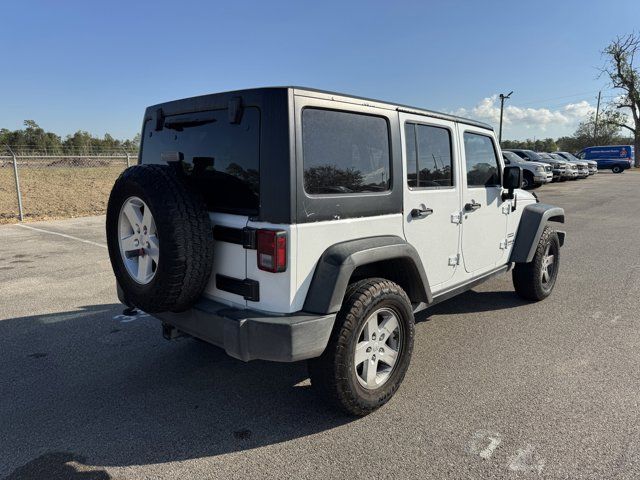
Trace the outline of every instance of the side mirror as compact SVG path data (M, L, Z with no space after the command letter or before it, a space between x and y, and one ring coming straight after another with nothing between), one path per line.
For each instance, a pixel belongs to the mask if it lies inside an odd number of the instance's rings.
M511 163L509 159L505 158L504 157L504 161L505 165L509 165Z
M507 193L503 193L502 197L503 200L510 199L514 199L514 190L522 186L522 176L523 178L522 168L519 166L508 166L504 168L502 184L503 188L507 189Z

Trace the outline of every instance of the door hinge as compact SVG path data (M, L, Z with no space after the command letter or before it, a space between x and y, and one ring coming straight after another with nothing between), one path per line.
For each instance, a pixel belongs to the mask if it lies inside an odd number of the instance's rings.
M508 237L500 242L500 249L506 249L513 244L514 240L512 236L511 238Z
M461 224L462 222L462 216L460 212L456 212L458 213L452 213L450 219L451 217L451 223L457 224Z
M456 254L456 255L449 256L448 261L448 265L451 266L456 266L460 264L460 254Z
M508 215L511 211L511 202L505 202L502 207L502 213Z

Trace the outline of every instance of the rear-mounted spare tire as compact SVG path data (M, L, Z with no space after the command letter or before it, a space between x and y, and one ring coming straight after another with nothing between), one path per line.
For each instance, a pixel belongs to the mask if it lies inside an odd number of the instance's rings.
M117 280L124 293L127 303L150 313L168 311L183 311L192 306L202 293L209 279L213 262L213 238L210 220L204 203L172 166L158 165L136 165L125 170L116 181L111 192L107 208L106 227L107 241L111 263Z

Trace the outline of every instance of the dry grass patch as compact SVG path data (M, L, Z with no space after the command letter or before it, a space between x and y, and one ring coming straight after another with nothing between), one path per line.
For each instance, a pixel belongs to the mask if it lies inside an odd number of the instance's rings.
M102 166L100 167L45 167L41 168L25 167L20 168L19 173L25 221L75 217L105 213L109 194L116 179L123 170L123 166ZM15 189L15 182L12 168L2 167L0 171L0 223L12 223L18 221L18 210Z

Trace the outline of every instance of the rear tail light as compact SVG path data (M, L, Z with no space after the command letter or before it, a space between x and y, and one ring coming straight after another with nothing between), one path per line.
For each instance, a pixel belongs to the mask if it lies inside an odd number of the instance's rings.
M282 272L286 270L286 265L287 237L285 231L267 230L262 229L257 231L257 246L258 268L261 270L271 272Z

